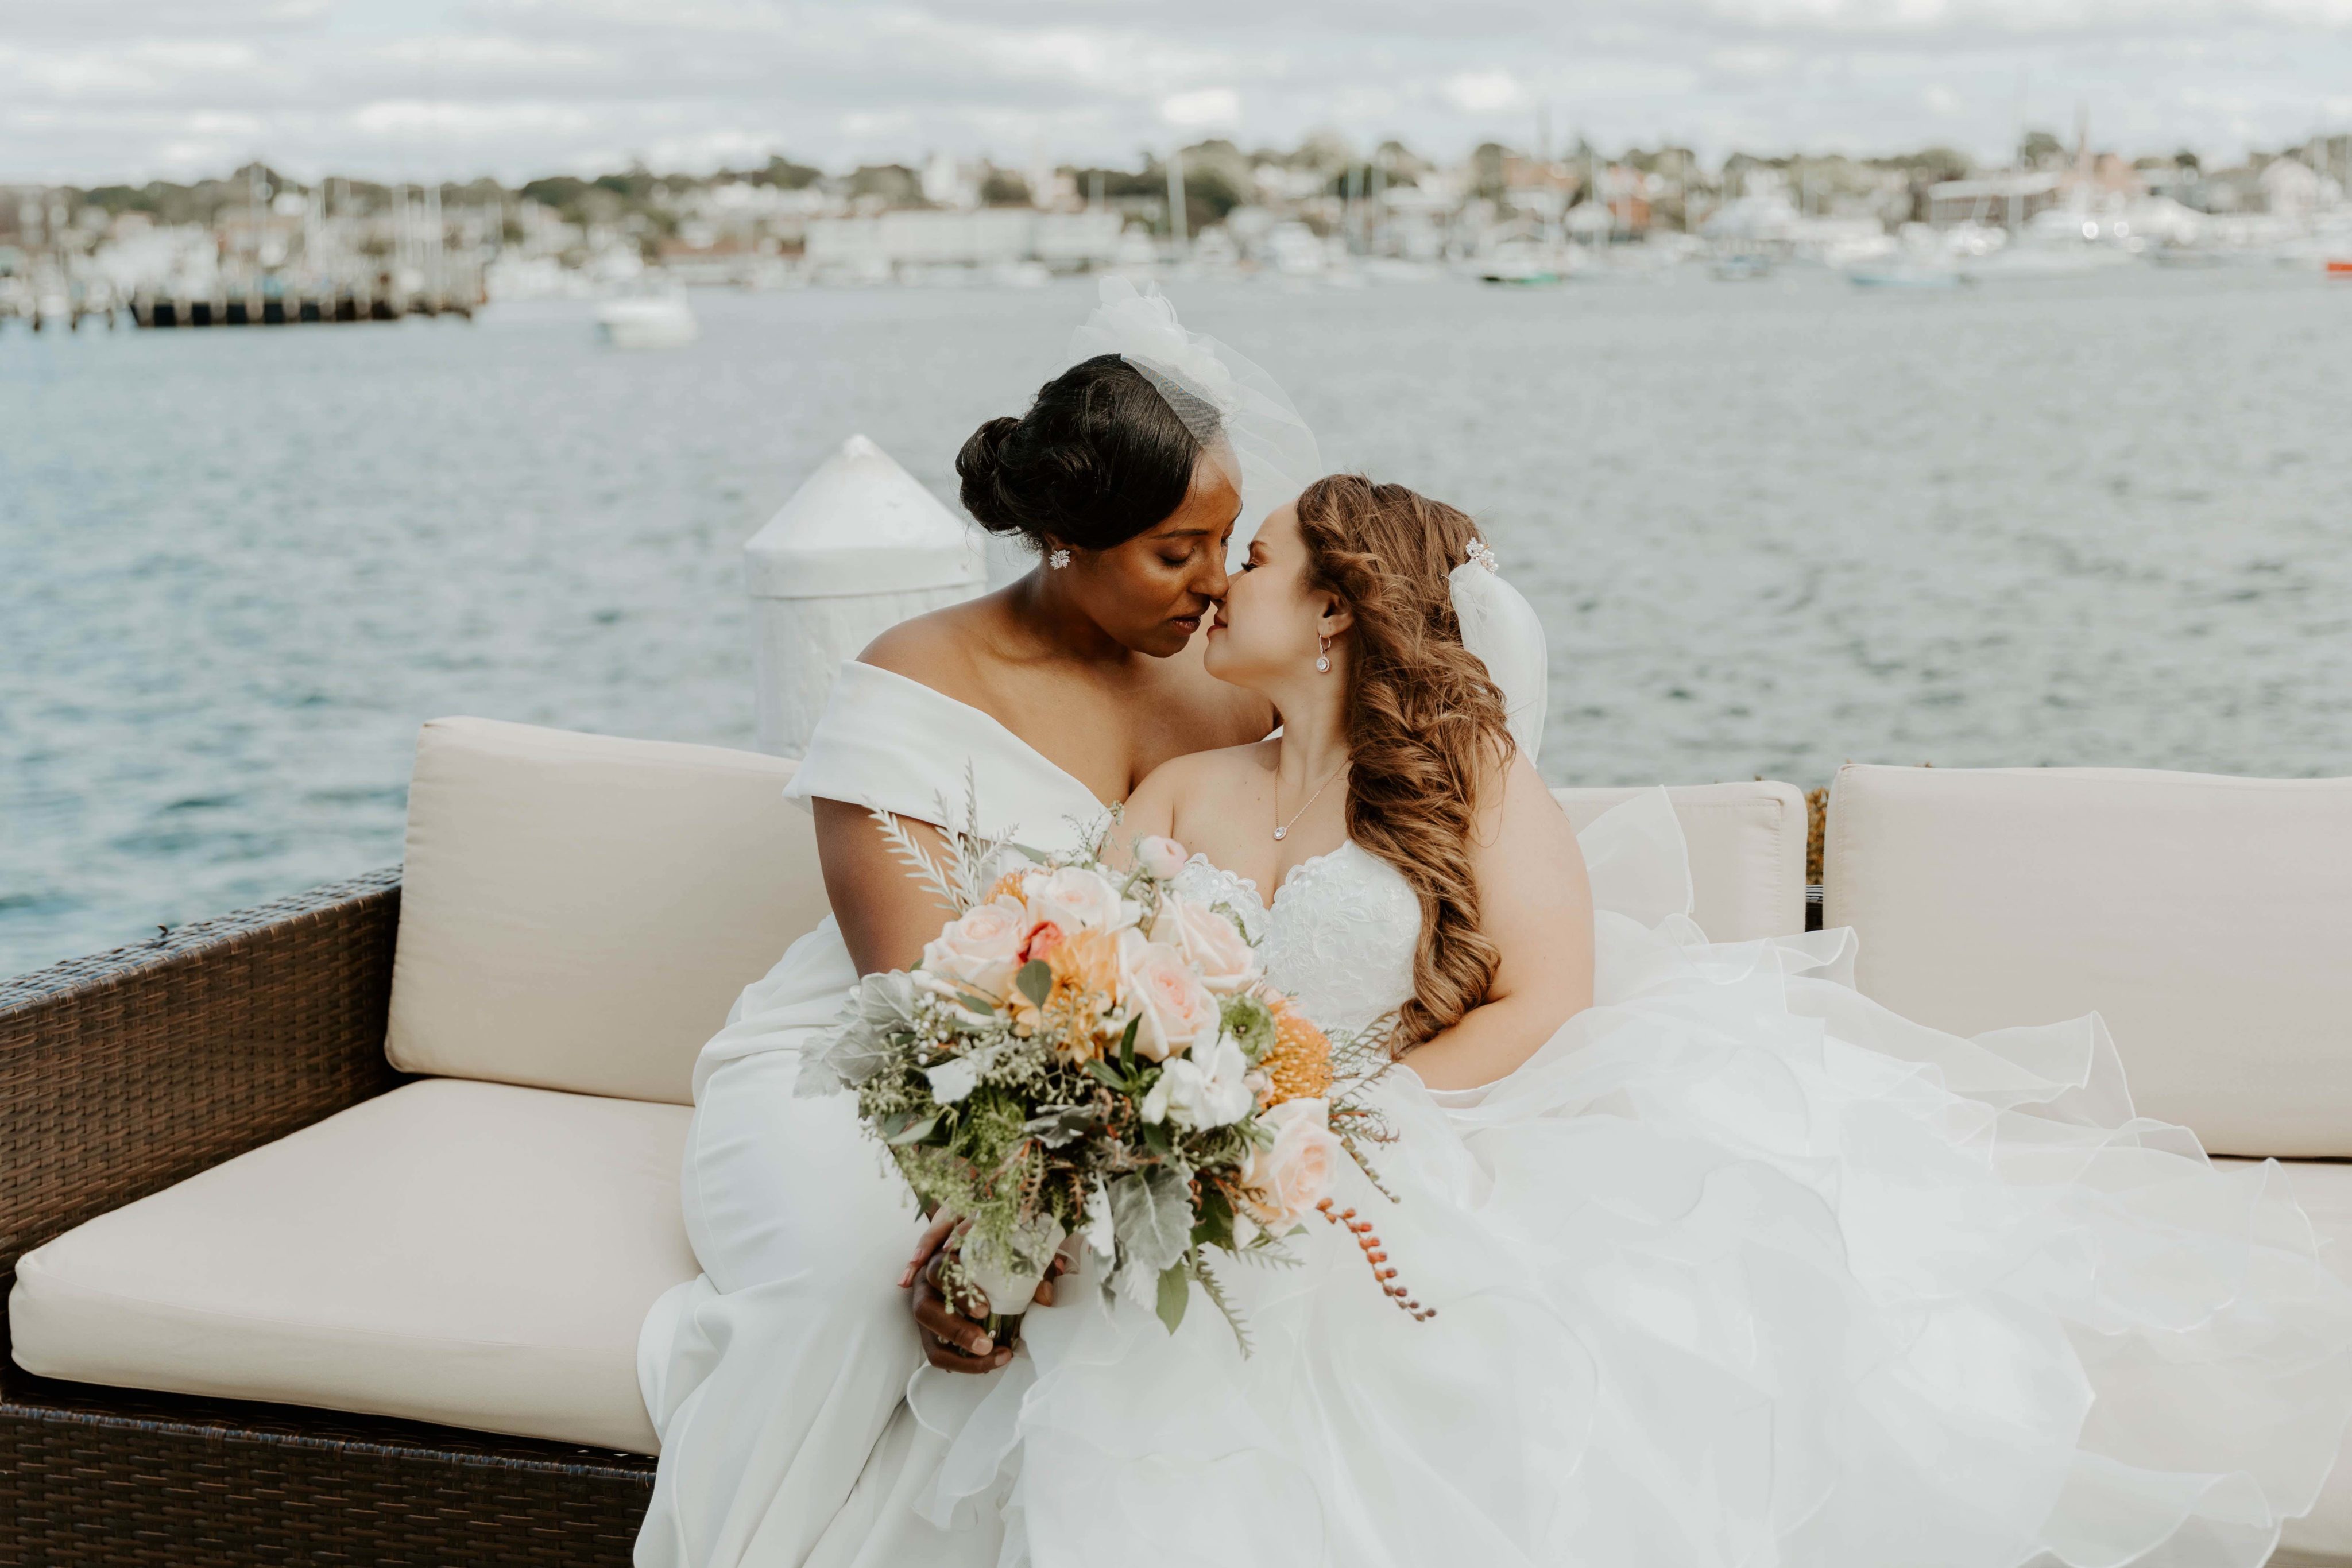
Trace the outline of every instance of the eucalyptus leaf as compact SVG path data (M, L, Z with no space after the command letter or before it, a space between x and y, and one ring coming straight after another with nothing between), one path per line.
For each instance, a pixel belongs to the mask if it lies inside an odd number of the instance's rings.
M1191 1270L1185 1263L1180 1262L1161 1271L1158 1283L1156 1313L1171 1334L1178 1331L1190 1300Z
M919 1142L932 1132L940 1119L940 1113L935 1111L915 1118L905 1113L896 1113L882 1119L880 1125L887 1145L895 1147L909 1145Z
M1053 977L1050 966L1041 959L1032 959L1018 971L1014 983L1021 992L1036 1007L1043 1009L1052 990Z

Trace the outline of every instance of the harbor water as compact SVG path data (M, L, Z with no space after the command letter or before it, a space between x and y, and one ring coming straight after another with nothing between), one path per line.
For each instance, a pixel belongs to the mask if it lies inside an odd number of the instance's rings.
M2352 283L2252 267L2188 274L2135 270L1948 291L1856 291L1825 273L1517 289L1449 282L1298 292L1236 282L1169 285L1189 324L1227 339L1280 377L1322 436L1327 460L1417 486L1474 512L1550 630L1553 668L1544 770L1559 783L1828 779L1842 759L1948 765L2104 764L2280 776L2352 774ZM584 305L498 306L477 320L257 329L0 334L0 975L398 860L409 756L419 720L463 713L625 735L749 745L751 684L740 545L835 444L862 430L945 497L961 438L1050 374L1092 291L1080 280L1041 288L698 293L699 342L636 355L598 346Z

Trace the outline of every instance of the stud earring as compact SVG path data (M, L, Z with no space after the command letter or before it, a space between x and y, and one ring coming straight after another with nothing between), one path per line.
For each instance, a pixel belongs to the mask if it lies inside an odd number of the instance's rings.
M1318 635L1318 656L1315 665L1318 673L1328 674L1331 668L1331 663L1328 655L1328 638Z
M1048 564L1051 569L1059 570L1067 567L1070 563L1072 557L1071 551L1066 548L1055 548L1048 556Z

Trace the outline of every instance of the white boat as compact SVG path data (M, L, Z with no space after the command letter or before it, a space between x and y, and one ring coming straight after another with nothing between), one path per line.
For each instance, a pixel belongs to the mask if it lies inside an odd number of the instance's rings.
M622 296L600 302L594 312L595 323L605 343L623 349L652 349L682 346L698 339L698 324L681 289L667 292Z
M1847 280L1858 287L1879 288L1926 289L1957 288L1974 280L1948 260L1916 257L1898 257L1885 261L1862 264L1843 269Z

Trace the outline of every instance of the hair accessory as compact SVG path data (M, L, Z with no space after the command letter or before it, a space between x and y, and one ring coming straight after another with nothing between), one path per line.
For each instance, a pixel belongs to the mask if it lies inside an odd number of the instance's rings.
M1491 573L1499 573L1499 561L1492 549L1483 538L1475 538L1468 548L1466 558L1468 561L1475 562Z
M1066 548L1055 548L1048 557L1048 564L1051 569L1059 570L1068 566L1072 559L1071 551Z

